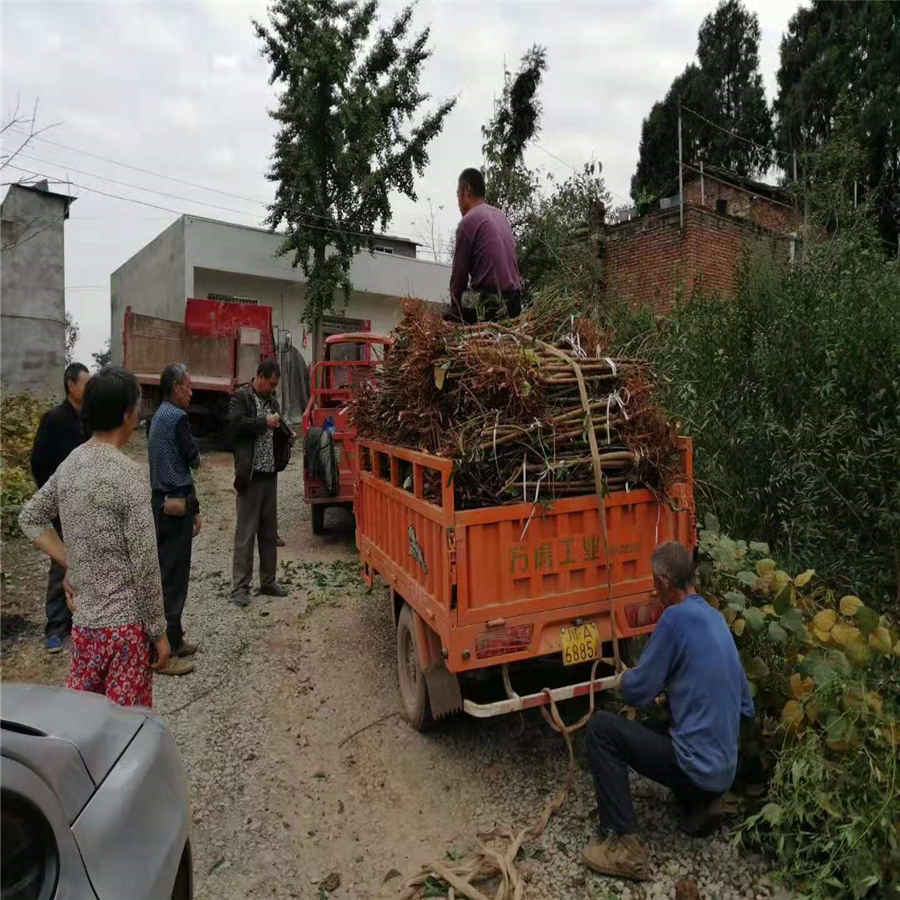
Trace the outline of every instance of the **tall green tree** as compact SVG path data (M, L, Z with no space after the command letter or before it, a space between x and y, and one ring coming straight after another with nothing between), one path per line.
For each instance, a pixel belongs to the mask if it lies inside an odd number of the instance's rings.
M429 159L427 146L440 132L456 100L450 98L423 115L421 107L431 98L418 87L422 68L431 53L428 47L429 29L411 35L412 7L405 7L389 25L374 32L378 0L276 0L269 9L269 26L253 22L264 56L271 64L270 82L281 87L277 107L270 114L279 126L268 179L279 185L266 222L274 229L283 225L287 235L279 253L293 255L293 265L302 267L307 279L304 319L311 327L333 304L338 288L348 297L351 288L349 270L353 256L366 246L376 226L384 231L391 219L390 191L397 191L415 201L414 175L421 175Z
M547 64L545 48L535 44L522 56L519 69L515 76L508 70L504 70L504 86L500 99L496 102L493 117L482 127L484 166L488 202L503 210L507 214L514 231L518 231L528 214L538 188L537 175L524 165L524 151L539 132L542 109L538 93Z
M638 167L631 184L632 197L636 200L642 191L658 195L671 189L677 181L677 123L679 103L688 110L682 114L682 137L684 161L692 166L699 162L723 167L738 175L753 176L766 170L772 162L773 128L772 115L766 102L759 64L760 27L757 15L748 11L741 0L722 0L716 10L704 19L698 32L697 65L691 64L674 80L664 100L655 104L642 126Z
M797 152L801 175L812 179L818 150L829 143L840 127L846 127L846 116L838 116L838 109L853 111L852 131L865 156L862 190L867 197L875 197L880 235L891 247L896 248L900 218L900 91L897 84L900 71L900 2L825 2L814 0L811 6L799 9L789 23L780 47L779 92L775 105L778 146L787 153Z

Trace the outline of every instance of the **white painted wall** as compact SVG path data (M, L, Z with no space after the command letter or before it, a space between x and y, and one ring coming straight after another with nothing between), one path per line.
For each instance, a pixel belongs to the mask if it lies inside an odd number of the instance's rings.
M112 361L121 363L124 308L129 305L137 312L182 322L185 297L206 297L208 293L253 297L273 307L273 324L291 331L293 341L309 362L312 358L314 340L310 334L306 347L302 347L305 282L302 269L291 266L291 257L276 257L284 237L261 229L235 225L197 217L184 216L112 274ZM410 296L439 304L448 293L450 266L403 256L363 252L354 259L349 274L354 290L348 305L339 297L332 314L371 321L372 331L389 332L401 318L403 299Z
M184 217L186 258L191 266L259 276L292 282L305 281L302 269L291 265L292 256L279 257L275 255L283 242L283 236L260 229L232 225L195 217ZM448 292L450 267L444 264L400 256L363 252L353 260L349 277L356 290L396 297L412 296L438 303ZM192 283L188 283L189 297L198 294Z

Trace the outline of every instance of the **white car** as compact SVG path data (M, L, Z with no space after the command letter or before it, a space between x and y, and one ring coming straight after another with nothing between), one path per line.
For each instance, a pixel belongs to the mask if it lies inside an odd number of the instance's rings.
M27 684L0 685L0 802L2 829L0 836L0 896L6 900L192 900L193 880L189 826L191 821L187 777L177 749L163 722L149 708L119 707L101 695Z

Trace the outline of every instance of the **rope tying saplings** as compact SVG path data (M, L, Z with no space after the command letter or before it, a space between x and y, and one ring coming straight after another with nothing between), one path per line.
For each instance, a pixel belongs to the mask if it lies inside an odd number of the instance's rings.
M522 316L504 325L482 324L470 327L445 322L417 302L408 302L403 319L394 333L395 344L376 381L360 384L350 410L361 436L453 458L457 509L521 502L539 493L540 502L596 492L590 443L592 434L602 459L604 489L614 491L646 486L664 494L679 472L674 429L653 402L653 376L646 362L614 356L608 338L594 321L573 313L577 300L557 295L541 298ZM579 377L587 395L582 399ZM577 360L579 375L571 366Z

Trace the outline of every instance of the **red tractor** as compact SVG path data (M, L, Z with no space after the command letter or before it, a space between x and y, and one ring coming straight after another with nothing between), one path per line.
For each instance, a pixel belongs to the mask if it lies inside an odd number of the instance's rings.
M310 376L310 399L302 419L302 431L304 439L304 499L311 507L312 531L318 535L324 531L325 510L329 507L353 508L359 465L356 429L348 423L348 405L354 384L373 377L390 348L391 340L388 336L366 332L334 334L325 339L325 360L313 366Z

